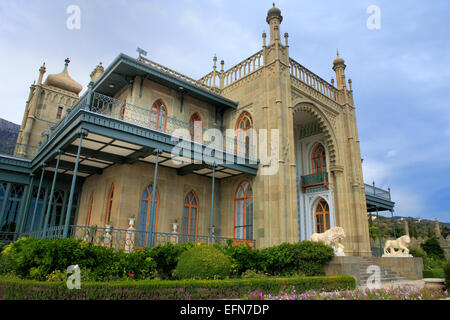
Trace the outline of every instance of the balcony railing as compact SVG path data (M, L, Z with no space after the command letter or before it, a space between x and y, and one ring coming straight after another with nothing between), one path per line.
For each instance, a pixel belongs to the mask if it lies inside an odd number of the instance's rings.
M256 244L256 240L244 240L212 235L212 242L209 235L189 235L178 233L154 232L152 242L148 232L131 229L123 229L89 226L81 226L71 225L69 229L68 237L94 243L96 245L111 247L117 250L122 249L128 252L135 248L147 247L166 244L168 242L176 244L180 244L188 242L196 244L204 244L208 245L217 244L225 245L228 239L232 239L234 244L248 243L253 249ZM37 231L20 233L10 232L0 232L0 242L13 242L22 237L32 237L38 239L56 239L63 238L64 230L64 226L55 226L47 229L46 233L42 230Z
M391 198L390 189L386 190L373 186L375 185L364 184L365 190L365 194L386 200L392 201L391 200Z
M322 185L329 189L328 173L324 172L325 173L319 173L307 175L301 177L301 186L303 190L304 193L306 189L306 188L310 187Z

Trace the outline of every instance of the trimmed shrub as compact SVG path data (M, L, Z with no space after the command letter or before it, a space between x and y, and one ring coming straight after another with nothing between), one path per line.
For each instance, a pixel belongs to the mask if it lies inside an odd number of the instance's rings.
M424 258L428 255L427 254L422 248L418 247L414 247L409 249L409 253L414 257L419 257Z
M268 294L277 295L280 291L295 290L300 293L312 290L324 290L329 291L351 289L356 287L355 278L343 274L342 276L317 277L275 278L245 279L209 280L177 280L173 281L157 280L110 282L82 282L80 290L69 290L64 282L42 282L31 280L12 279L0 278L0 300L5 299L11 300L15 299L26 300L117 300L165 300L240 299L250 292L256 290L261 290Z
M434 268L436 269L427 270L423 270L423 278L445 278L444 269L440 268Z
M209 247L204 245L198 245L181 254L176 269L176 276L181 279L222 279L229 276L231 271L231 263L229 258L219 250L213 247Z
M191 243L185 243L181 245L169 243L168 241L165 245L159 245L155 246L150 249L150 257L156 262L158 274L160 276L163 278L168 279L172 278L172 275L177 266L180 255L187 250L195 246Z

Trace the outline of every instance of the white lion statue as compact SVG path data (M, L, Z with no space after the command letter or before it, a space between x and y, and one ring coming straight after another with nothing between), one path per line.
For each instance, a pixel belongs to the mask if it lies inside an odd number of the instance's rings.
M408 255L409 254L409 250L407 247L410 242L410 238L407 234L395 240L387 240L385 244L384 250L384 254L387 255L395 255L404 254Z
M336 255L344 255L344 247L340 242L344 237L345 239L345 233L343 228L341 227L335 227L328 230L323 233L315 233L311 235L310 240L314 242L322 242L327 245L329 245L335 248L335 251Z

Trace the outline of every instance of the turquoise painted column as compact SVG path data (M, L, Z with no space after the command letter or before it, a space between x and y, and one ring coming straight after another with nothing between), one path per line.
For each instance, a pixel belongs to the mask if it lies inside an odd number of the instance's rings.
M211 202L210 221L210 245L214 244L213 243L213 229L214 223L213 225L214 219L214 202L215 184L215 173L216 163L214 162L213 166L212 185Z
M83 138L83 137L88 134L83 130L80 134L80 140L78 148L76 160L75 165L72 182L70 193L69 200L66 213L65 225L64 227L63 238L67 238L68 234L69 225L72 208L73 199L76 182L77 175L79 162Z
M7 183L7 185L4 196L4 200L2 204L2 207L0 213L0 228L3 227L3 221L5 214L6 209L8 201L9 201L10 194L12 186L12 184L11 183Z
M33 193L34 175L33 173L30 174L31 178L30 183L24 206L22 209L21 218L19 226L19 228L16 232L23 232L25 227L28 220L28 215L32 197Z
M156 158L154 176L153 188L152 195L150 211L150 221L149 228L151 228L148 232L148 239L147 244L148 248L153 246L154 236L154 228L156 211L155 207L157 187L157 177L158 171L159 155L162 151L158 149L155 150L156 154Z
M19 235L22 231L22 226L24 218L26 208L30 192L30 187L31 186L27 185L24 188L24 196L21 200L20 202L18 214L17 221L15 229L16 237L20 236Z
M35 218L36 213L38 205L38 200L40 195L43 182L45 170L45 162L42 166L42 169L40 181L38 189L37 197L37 201L35 203L32 216L31 225L31 230L30 228L31 232L33 229Z
M47 236L46 234L48 226L52 204L54 192L59 166L61 153L62 153L61 150L58 150L58 156L54 174L51 189L45 217L43 229L43 237L46 238Z

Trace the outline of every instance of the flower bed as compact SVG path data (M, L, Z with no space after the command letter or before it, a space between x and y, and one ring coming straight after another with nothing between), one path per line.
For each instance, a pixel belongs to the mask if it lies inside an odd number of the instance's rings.
M288 292L281 291L278 295L264 294L261 290L254 291L249 294L245 295L244 299L249 300L435 300L448 298L450 297L447 291L428 289L406 288L393 288L391 289L360 289L340 291L317 291L313 290L303 293L299 293L295 290Z

